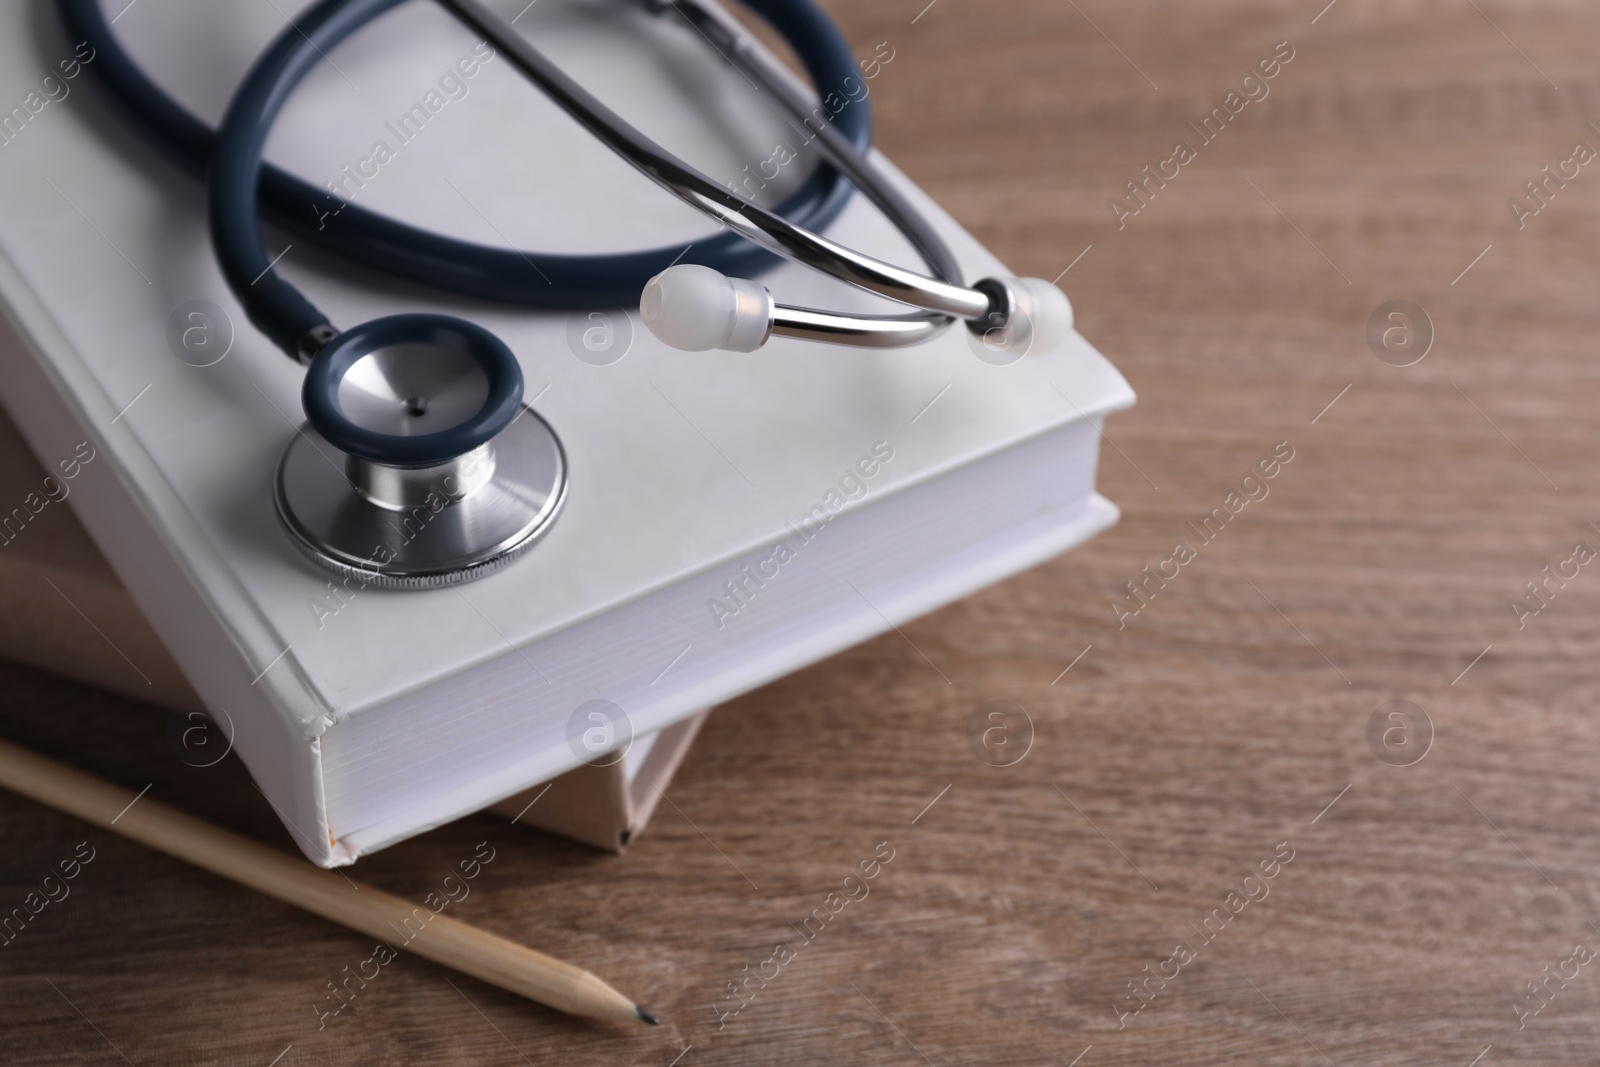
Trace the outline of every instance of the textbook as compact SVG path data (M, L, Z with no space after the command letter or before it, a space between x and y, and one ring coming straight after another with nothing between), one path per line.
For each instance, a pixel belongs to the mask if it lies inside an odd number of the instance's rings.
M301 370L247 324L212 258L202 188L146 146L92 80L93 54L77 55L46 4L0 7L0 121L15 99L26 117L0 127L0 306L11 329L0 341L0 399L53 484L0 508L24 539L40 499L71 509L207 710L235 724L235 749L308 858L333 867L472 811L500 807L571 769L622 762L631 749L714 706L1052 557L1115 523L1117 509L1094 490L1102 419L1134 398L1114 367L1078 334L1054 351L998 365L958 327L910 350L858 351L778 338L756 355L672 352L654 340L632 310L544 314L442 294L361 269L267 231L281 273L313 283L320 308L344 324L405 310L438 310L483 323L519 356L533 406L561 437L572 471L566 506L546 537L522 559L475 583L424 591L395 591L334 579L305 560L275 518L271 486L278 459L299 430ZM434 4L402 5L328 56L290 101L267 146L273 163L391 216L484 242L568 253L688 244L708 235L705 221L612 155ZM577 0L528 5L517 28L650 136L729 185L785 145L755 192L774 203L816 163L814 150L682 25L623 7L599 21ZM241 74L303 5L210 5L197 0L140 0L114 26L132 55L193 113L215 124ZM893 305L788 264L761 277L784 302L872 311ZM916 266L915 252L859 195L826 232L870 254ZM947 239L969 278L1011 273L885 159L877 162ZM863 101L894 55L863 41ZM392 132L419 101L428 117ZM202 323L207 345L186 343Z

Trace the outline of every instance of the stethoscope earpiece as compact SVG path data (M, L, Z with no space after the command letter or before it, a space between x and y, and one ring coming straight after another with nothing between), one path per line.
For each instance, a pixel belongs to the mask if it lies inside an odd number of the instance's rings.
M763 346L770 336L775 304L767 288L756 281L730 278L711 268L692 264L677 264L649 280L640 297L641 320L657 339L677 351L724 351L753 352Z
M514 355L498 337L471 322L438 314L405 314L373 320L332 337L312 357L302 391L308 425L286 451L278 469L275 496L278 513L302 551L321 566L366 584L399 589L440 586L477 578L513 560L546 533L566 497L566 457L552 428L522 403L523 379Z
M966 320L970 345L982 360L998 365L1005 365L1027 356L1048 354L1063 344L1073 331L1075 320L1072 304L1064 292L1051 282L1038 278L987 278L974 283L973 288L988 295L993 309L987 317Z

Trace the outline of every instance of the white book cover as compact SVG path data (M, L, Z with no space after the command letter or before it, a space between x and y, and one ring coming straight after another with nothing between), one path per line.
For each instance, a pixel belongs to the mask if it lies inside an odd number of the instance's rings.
M292 546L272 511L272 472L300 422L301 369L250 328L212 259L203 188L140 140L44 3L0 5L0 297L15 335L0 343L1 399L49 470L91 448L95 459L77 466L71 504L210 708L227 712L241 756L308 856L330 866L505 798L582 762L584 753L566 741L579 708L605 700L642 736L1054 555L1115 521L1115 509L1092 491L1101 417L1134 401L1119 373L1079 335L1057 351L999 367L978 359L959 328L914 349L875 352L778 339L754 355L666 350L626 311L603 321L476 302L358 269L268 228L278 267L341 325L408 310L439 310L483 323L518 354L533 404L561 437L572 469L567 505L546 538L519 561L479 582L427 592L336 591ZM295 94L269 140L268 159L318 186L356 169L369 175L350 196L363 205L463 239L544 251L593 252L693 243L710 225L608 152L497 57L468 79L451 75L480 42L432 2L399 7L328 56ZM628 5L549 0L527 8L516 26L635 125L710 175L731 181L801 137L692 34ZM106 0L120 41L167 92L214 125L244 70L304 5ZM232 321L227 355L204 367L178 356L168 333L193 301L210 301ZM886 303L790 264L761 278L784 303L872 310ZM896 231L858 195L827 233L872 255L920 266ZM884 168L937 223L971 278L1010 273L885 161ZM877 78L893 77L893 42L852 42ZM392 126L399 114L442 99L423 129L402 143ZM773 199L803 176L804 151L762 193ZM612 347L599 359L583 347L583 330L599 327ZM491 3L509 19L525 0Z

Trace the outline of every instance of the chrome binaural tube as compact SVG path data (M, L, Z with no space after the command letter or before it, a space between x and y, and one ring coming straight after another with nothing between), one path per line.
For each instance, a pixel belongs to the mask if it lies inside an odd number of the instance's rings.
M777 306L772 323L772 333L870 347L892 347L920 343L957 319L986 323L999 308L986 292L963 285L953 256L916 209L878 173L872 163L825 121L817 131L822 151L906 236L939 277L930 277L866 255L800 227L716 182L666 151L557 68L501 18L477 0L439 0L447 9L502 50L517 68L598 139L659 185L706 215L770 251L862 289L920 310L906 315L876 316ZM677 11L708 38L727 58L795 117L814 120L814 106L778 70L773 70L754 43L738 28L695 0L647 0L657 12Z

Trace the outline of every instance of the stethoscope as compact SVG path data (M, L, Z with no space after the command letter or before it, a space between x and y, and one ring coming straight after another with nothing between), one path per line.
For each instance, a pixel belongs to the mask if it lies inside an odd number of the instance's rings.
M834 111L800 92L733 21L697 0L636 0L654 14L678 17L811 132L827 163L774 210L761 207L671 155L570 79L478 0L438 0L596 137L655 182L730 231L692 246L614 255L550 255L489 248L423 231L346 202L329 222L325 193L261 160L271 126L299 81L339 43L404 0L323 0L298 18L251 68L215 133L154 86L119 47L96 0L60 0L68 29L98 51L96 69L139 124L177 163L208 181L211 236L224 276L254 326L307 369L302 395L307 424L284 452L275 480L275 509L294 542L309 558L348 581L391 588L426 588L473 580L512 562L548 532L567 496L568 462L556 432L523 401L523 377L512 351L487 329L457 317L431 313L394 314L341 330L276 272L261 235L260 216L368 266L459 293L533 307L603 308L638 303L642 321L663 344L685 351L757 351L773 336L877 348L917 345L961 319L978 349L999 364L1053 348L1072 328L1072 307L1060 289L1037 278L988 278L966 286L956 259L926 219L877 169L868 156L871 126L864 100ZM856 82L855 59L835 27L810 0L743 0L787 40L825 101ZM770 252L915 309L894 315L851 314L778 304L763 284L742 278L775 264ZM879 260L818 235L842 210L853 189L862 192L900 231L928 265L930 276Z

